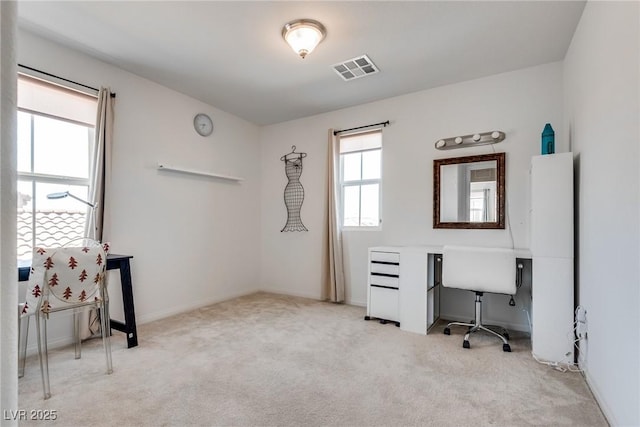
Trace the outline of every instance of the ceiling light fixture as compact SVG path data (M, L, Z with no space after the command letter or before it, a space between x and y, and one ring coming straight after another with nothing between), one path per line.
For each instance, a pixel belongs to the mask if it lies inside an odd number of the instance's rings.
M286 23L282 30L282 35L285 40L298 55L303 59L323 40L326 35L326 29L320 22L309 19L299 19Z

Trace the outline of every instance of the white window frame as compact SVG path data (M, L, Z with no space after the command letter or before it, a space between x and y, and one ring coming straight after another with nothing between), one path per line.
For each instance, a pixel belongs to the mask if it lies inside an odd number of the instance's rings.
M87 133L88 141L89 166L91 167L91 156L94 150L95 138L95 127L76 121L65 118L28 109L17 107L17 111L21 113L25 113L30 115L30 172L17 171L17 182L26 182L30 184L32 198L36 193L36 187L38 183L79 186L86 186L89 194L91 183L90 174L85 178L51 174L45 174L34 172L35 164L35 129L34 120L36 116L87 127L90 131ZM36 220L37 204L34 196L32 200L32 207L31 224L32 230L31 247L36 248L37 236ZM20 72L19 74L23 74L28 77L35 77L53 84L75 90L78 89L70 85L63 85L53 79L43 78L35 73ZM85 224L88 219L90 213L88 209L85 214ZM92 96L96 95L83 90L82 92Z
M339 153L340 159L339 189L340 193L339 205L340 223L342 231L380 231L382 228L382 170L383 154L382 145L378 148L358 150L343 154ZM346 187L360 187L371 184L378 184L378 214L379 220L377 225L373 226L362 225L354 226L346 226L343 224L344 218L344 193ZM374 179L367 179L344 181L344 155L349 154L369 152L380 151L380 178ZM361 198L359 201L359 211L361 217L362 211ZM380 137L382 140L382 133L380 129ZM362 155L361 157L361 172L362 170ZM360 199L362 194L360 190ZM372 132L370 130L366 132Z

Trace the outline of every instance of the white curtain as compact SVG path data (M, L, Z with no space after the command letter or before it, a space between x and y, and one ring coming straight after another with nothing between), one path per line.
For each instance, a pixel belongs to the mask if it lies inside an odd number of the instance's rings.
M342 244L342 235L338 210L339 204L339 160L339 138L335 137L333 129L329 129L328 154L328 184L327 188L328 224L328 257L326 277L326 294L332 302L344 302L345 298L345 285Z
M111 158L114 109L114 99L109 88L101 87L98 94L98 101L95 131L95 139L90 178L89 199L95 206L86 224L85 235L101 242L105 241L104 229L105 215L105 205L108 201L108 194L110 185ZM88 315L88 320L81 320L81 325L88 325L80 331L82 339L100 334L100 320L96 311L92 310Z

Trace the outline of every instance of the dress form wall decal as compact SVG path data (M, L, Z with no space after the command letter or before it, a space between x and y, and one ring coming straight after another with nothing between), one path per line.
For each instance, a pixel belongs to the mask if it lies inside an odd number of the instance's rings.
M299 179L302 172L302 159L308 154L304 153L295 153L296 147L294 144L291 152L281 157L280 160L285 162L285 173L288 179L284 192L284 202L287 209L287 221L281 232L288 231L308 231L302 222L300 214L301 207L304 199L304 189Z

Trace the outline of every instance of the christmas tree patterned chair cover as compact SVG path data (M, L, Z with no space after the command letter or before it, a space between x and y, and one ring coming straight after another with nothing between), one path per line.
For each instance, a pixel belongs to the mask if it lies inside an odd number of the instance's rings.
M106 266L109 243L101 244L90 239L82 239L82 246L68 246L56 248L34 248L25 304L20 305L22 318L26 320L25 337L21 337L20 374L24 373L24 361L26 354L26 335L28 331L28 318L32 315L36 315L36 326L38 338L38 348L45 400L50 396L47 350L46 323L51 313L70 309L74 310L74 325L76 340L76 358L80 358L80 347L78 331L78 318L75 314L82 309L98 308L101 322L101 332L107 360L107 373L112 373L108 303L108 296L106 284ZM44 320L41 329L40 319Z

